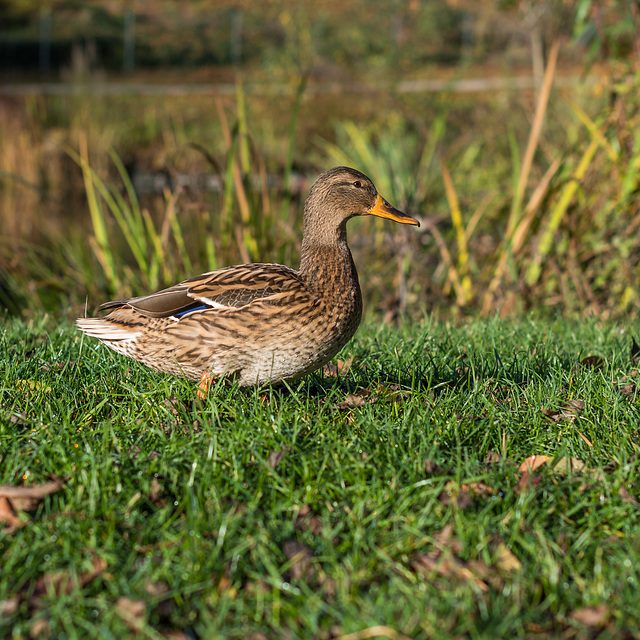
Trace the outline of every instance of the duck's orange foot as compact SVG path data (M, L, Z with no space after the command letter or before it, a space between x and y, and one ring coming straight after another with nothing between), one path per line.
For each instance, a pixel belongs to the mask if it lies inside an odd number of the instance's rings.
M198 388L197 395L199 398L204 399L206 398L212 381L211 377L208 372L203 372L201 378Z

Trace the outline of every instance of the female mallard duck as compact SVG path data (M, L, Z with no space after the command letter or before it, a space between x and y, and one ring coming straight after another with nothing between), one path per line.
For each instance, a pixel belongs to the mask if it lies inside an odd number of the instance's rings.
M250 264L223 268L194 277L170 288L145 296L108 302L100 307L112 311L103 318L80 318L75 322L81 330L98 339L115 351L137 360L155 370L201 381L201 388L207 389L211 379L223 377L236 380L241 387L292 380L314 371L329 361L353 336L361 320L362 301L357 272L347 243L346 222L356 215L372 215L419 227L419 221L394 208L380 196L369 177L351 168L337 167L321 174L311 188L304 209L304 223L300 267L298 271L279 264Z

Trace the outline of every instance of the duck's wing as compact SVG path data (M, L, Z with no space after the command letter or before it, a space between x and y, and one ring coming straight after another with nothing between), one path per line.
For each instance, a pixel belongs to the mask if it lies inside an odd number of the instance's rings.
M127 306L132 308L145 317L156 318L169 317L180 318L191 312L209 309L223 310L243 307L260 301L277 305L299 302L301 294L304 298L305 286L303 280L297 272L285 266L276 264L249 264L220 269L197 276L174 286L149 295L128 299L116 300L102 304L100 309L111 310Z

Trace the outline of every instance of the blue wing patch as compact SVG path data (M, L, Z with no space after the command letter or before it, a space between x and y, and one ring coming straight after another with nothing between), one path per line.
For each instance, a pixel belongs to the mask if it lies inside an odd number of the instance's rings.
M193 312L205 310L211 308L208 306L203 304L192 308L189 308L185 310L175 314L173 316L179 319Z

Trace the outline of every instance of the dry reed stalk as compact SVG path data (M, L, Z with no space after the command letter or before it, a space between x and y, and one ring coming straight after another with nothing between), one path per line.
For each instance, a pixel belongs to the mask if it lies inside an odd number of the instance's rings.
M457 302L460 306L464 306L470 301L472 285L469 275L469 260L465 230L462 219L459 203L450 173L443 161L441 167L447 200L449 205L452 223L456 232L456 236L458 245L458 261L456 282L460 283L456 290L456 294ZM451 264L450 269L456 269L455 265Z
M484 296L481 312L484 316L494 311L494 296L502 281L509 256L513 254L513 236L520 221L520 210L521 204L529 177L534 154L538 144L539 138L547 108L550 91L555 73L556 64L559 51L559 40L555 39L552 45L542 87L539 96L535 114L524 157L509 219L507 225L505 241L492 279ZM536 209L525 216L531 221ZM541 197L536 199L539 203L542 199Z

